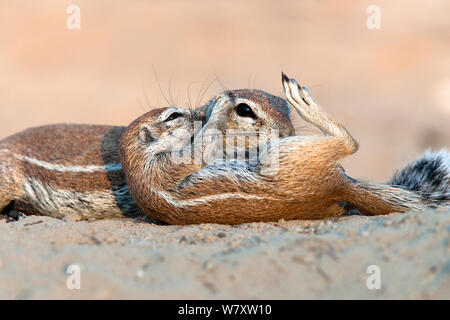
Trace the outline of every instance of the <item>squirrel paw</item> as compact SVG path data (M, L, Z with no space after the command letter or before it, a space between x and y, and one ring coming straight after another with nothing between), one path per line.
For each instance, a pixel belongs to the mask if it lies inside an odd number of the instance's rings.
M321 109L312 97L308 88L300 86L296 80L288 77L282 72L282 82L286 98L290 105L304 118L307 114L311 114L316 112Z

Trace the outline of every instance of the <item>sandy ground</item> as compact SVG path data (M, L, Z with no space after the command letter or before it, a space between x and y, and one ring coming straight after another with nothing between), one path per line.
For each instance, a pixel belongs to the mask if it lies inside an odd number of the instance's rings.
M108 220L89 222L67 222L46 217L31 216L12 223L0 222L0 298L15 299L77 299L132 298L171 299L237 298L288 299L320 298L395 299L450 299L450 209L375 217L349 216L327 221L281 221L277 223L256 223L231 226L209 224L197 226L169 226L155 225L143 220ZM81 289L69 290L66 285L68 265L80 265ZM367 268L373 264L379 267L381 288L369 290L366 284L368 277Z

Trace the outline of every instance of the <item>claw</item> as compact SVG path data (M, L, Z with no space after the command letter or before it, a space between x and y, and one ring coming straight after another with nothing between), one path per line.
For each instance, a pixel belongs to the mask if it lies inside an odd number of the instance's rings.
M306 106L310 106L310 99L308 99L309 93L308 89L306 87L302 87L295 79L289 77L282 72L282 82L284 89L287 101L288 101L290 106L303 118L305 110L302 109Z
M287 75L283 72L282 73L282 82L289 82L289 79Z

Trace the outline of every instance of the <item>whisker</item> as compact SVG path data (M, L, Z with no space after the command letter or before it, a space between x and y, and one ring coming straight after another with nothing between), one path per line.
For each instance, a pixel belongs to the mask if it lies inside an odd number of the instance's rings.
M218 74L214 71L214 74L216 79L224 92L229 90L227 90L227 89L222 82Z
M204 90L201 96L199 103L201 103L201 101L202 101L205 94L216 80L217 79L213 79L210 83ZM198 105L197 108L199 107Z
M201 88L200 86L199 94L197 96L195 103L195 108L196 110L199 106L199 104L200 100L199 102L200 93L202 92L204 85L207 80L206 78L202 83Z
M191 82L188 86L187 90L188 100L189 105L188 105L190 110L194 109L192 107L192 103L190 95L190 89L191 85L199 81L194 81L196 82Z
M147 111L145 108L145 107L141 102L141 101L139 97L135 98L137 99L137 102L142 109L145 114Z
M148 111L149 110L151 109L151 105L148 98L145 87L145 82L143 79L142 82L143 89L145 100L147 104L147 106L149 107Z
M163 91L157 74L156 70L153 65L152 67L153 67L154 74L156 78L158 85L158 86L163 97L169 106L171 104L165 95Z
M169 79L169 98L171 102L172 103L170 104L175 106L179 104L175 104L171 93L171 86L172 82L173 74L172 74Z

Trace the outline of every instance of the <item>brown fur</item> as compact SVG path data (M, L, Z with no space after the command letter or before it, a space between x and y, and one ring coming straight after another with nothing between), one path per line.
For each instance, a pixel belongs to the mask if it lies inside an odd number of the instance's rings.
M384 214L396 211L403 212L421 207L420 201L414 193L398 188L382 185L362 183L349 178L337 161L357 151L358 144L343 126L327 115L311 98L307 89L299 86L295 80L284 77L283 84L288 102L293 106L306 121L316 126L327 135L323 137L286 137L270 143L269 150L279 149L279 166L277 171L261 162L255 166L238 165L231 163L202 165L194 163L186 164L174 164L169 152L161 151L151 154L144 154L136 138L143 122L139 121L132 123L122 138L120 149L122 162L132 196L144 212L155 218L171 224L216 223L233 224L258 221L275 221L279 219L320 219L341 214L345 211L340 204L347 201L370 214ZM209 130L218 130L223 133L233 124L234 97L224 95L217 98L213 106L207 112L207 122L194 140L193 146L199 146L202 153L209 153L217 146L217 141L205 134ZM264 114L277 113L276 108ZM273 156L268 152L265 160ZM274 108L269 104L264 108ZM283 122L286 118L277 118ZM152 121L146 118L144 122Z
M0 145L0 149L7 149L14 153L57 165L72 166L102 166L109 163L121 163L118 152L118 142L126 127L99 126L93 125L62 124L31 128L7 138ZM43 168L39 166L28 163L26 165L15 167L23 176L27 176L40 178L44 182L51 182L55 187L70 190L83 190L88 191L108 189L115 185L120 185L125 183L122 171L108 173L101 171L88 173L84 172L60 172Z
M0 211L12 203L14 209L23 210L27 213L47 215L58 217L66 217L73 216L77 219L135 216L143 214L129 195L123 171L121 167L118 149L119 139L127 127L120 127L93 125L59 124L28 129L0 141ZM201 121L203 116L201 110L191 111L183 111L187 115L186 122L192 122L191 113ZM192 128L192 124L188 124L188 128Z
M26 157L54 165L59 165L67 167L80 166L101 166L111 163L120 163L117 146L119 139L126 127L121 127L86 125L62 124L60 125L52 125L28 129L7 138L0 142L0 150L8 150L0 153L0 166L2 173L0 179L0 211L12 201L15 201L16 208L25 209L33 213L48 214L44 212L40 212L32 204L27 202L27 195L24 189L23 184L27 177L65 192L88 192L110 190L114 187L126 184L122 170L110 172L105 171L83 172L75 172L50 170L42 166L18 158L15 156Z
M126 128L120 127L93 125L59 124L28 129L0 141L0 212L12 203L14 209L24 210L28 213L82 219L131 216L141 215L141 211L136 205L127 191L128 187L122 170L96 170L112 164L120 164L118 149L119 140ZM162 137L166 132L170 133L183 128L188 134L188 139L194 132L193 121L203 121L208 104L196 110L173 109L182 113L183 116L169 123L157 117L172 108L156 109L135 121L139 122L149 118L155 120L148 129L140 132L144 138L147 134L164 145L174 145L178 137L169 135ZM293 127L289 120L289 108L284 100L256 90L236 90L227 92L228 95L255 101L262 105L271 103L277 106L278 111L268 116L265 123L258 123L256 127L266 127L279 128L275 123L284 117L283 133L293 134ZM65 169L77 167L85 168L81 171ZM239 119L235 119L234 125L240 126ZM98 168L94 170L86 170L93 166Z

